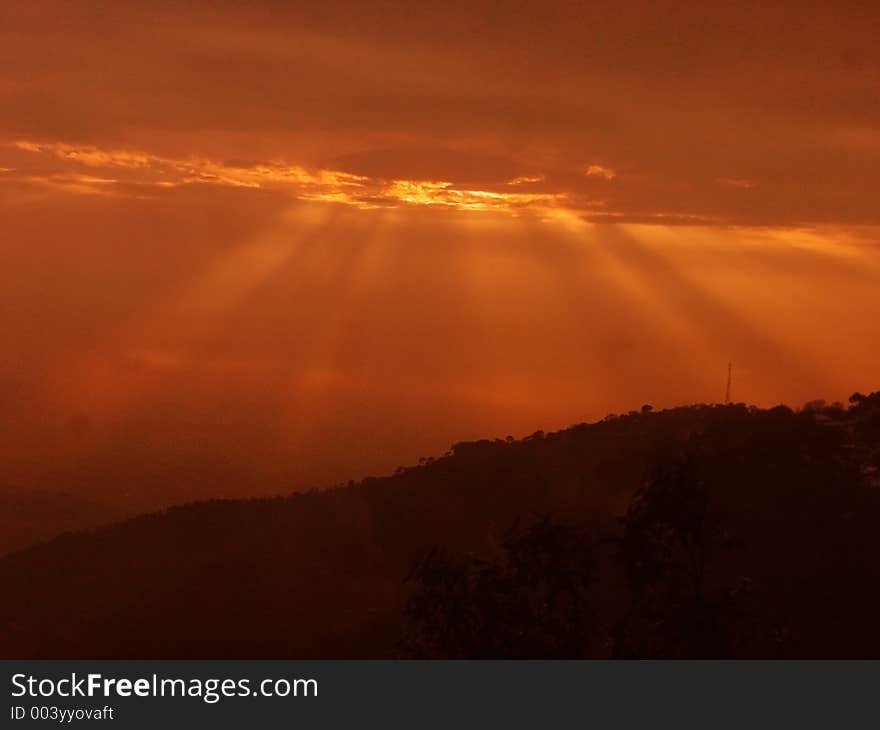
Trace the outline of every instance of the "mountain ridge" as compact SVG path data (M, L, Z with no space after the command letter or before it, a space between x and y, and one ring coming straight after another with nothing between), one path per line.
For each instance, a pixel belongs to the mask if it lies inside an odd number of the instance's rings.
M4 656L189 657L398 657L405 610L414 588L404 581L415 560L437 546L458 554L491 555L505 529L541 514L582 525L596 535L612 535L649 469L689 455L713 490L713 508L748 545L741 562L720 572L747 569L765 593L759 609L784 614L796 596L803 599L809 564L795 557L797 550L816 550L816 536L824 533L831 560L815 555L811 567L826 564L829 595L786 623L791 638L782 655L851 655L874 646L866 611L880 601L853 572L864 556L878 549L871 526L880 513L880 495L875 485L880 394L855 398L849 408L813 404L799 413L785 407L761 409L738 404L688 406L654 412L649 408L519 440L501 439L457 443L444 455L390 475L284 497L204 501L174 507L85 532L70 533L0 558L0 577L10 597L0 610L0 648ZM823 609L859 599L862 609L847 608L852 630L823 639ZM601 589L616 596L622 587Z

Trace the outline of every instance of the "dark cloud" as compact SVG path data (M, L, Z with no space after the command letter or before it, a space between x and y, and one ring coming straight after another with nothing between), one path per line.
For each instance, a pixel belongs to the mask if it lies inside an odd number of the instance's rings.
M20 2L5 3L1 50L0 92L7 110L0 127L4 135L132 146L161 154L204 154L219 159L285 159L290 163L333 164L368 174L485 184L521 174L572 175L597 162L631 174L619 176L612 201L620 215L684 214L743 223L878 222L872 194L880 167L880 52L873 36L880 14L872 3L619 3L555 3L548 9L533 3L446 3L414 9L399 2L310 4L247 3L147 4ZM761 193L748 199L709 183L720 178L752 179Z

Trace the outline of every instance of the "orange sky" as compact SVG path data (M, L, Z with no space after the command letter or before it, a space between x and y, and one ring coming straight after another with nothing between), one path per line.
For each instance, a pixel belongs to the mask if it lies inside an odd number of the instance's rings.
M209 495L275 492L387 471L466 438L524 435L654 403L659 406L722 399L728 359L734 361L734 398L766 405L880 389L880 205L880 7L875 3L609 3L367 2L59 2L7 0L0 7L0 329L0 448L5 486L113 490L159 501Z

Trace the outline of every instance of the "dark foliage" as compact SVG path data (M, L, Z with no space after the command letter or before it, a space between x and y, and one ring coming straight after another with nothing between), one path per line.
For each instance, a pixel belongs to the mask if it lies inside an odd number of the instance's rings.
M654 469L636 492L616 535L599 541L586 529L555 523L548 515L524 530L511 529L495 557L457 556L435 549L415 565L409 579L417 586L404 611L409 625L403 648L408 656L436 658L584 658L607 653L617 658L666 658L736 656L739 641L745 640L753 650L759 641L759 623L749 618L741 605L750 583L744 579L727 589L713 590L708 586L714 548L730 547L731 539L709 519L709 488L697 475L693 463L689 460ZM612 613L601 618L595 613L603 587L595 585L596 564L604 559L610 563L605 569L621 569L630 600L612 604Z
M736 654L736 633L743 616L738 600L747 584L746 580L734 587L714 591L708 586L713 553L729 536L709 519L710 493L708 485L699 478L692 459L666 467L656 468L638 490L622 521L619 560L623 564L632 600L625 615L615 626L613 649L617 657L670 658L729 656Z
M554 524L547 516L523 530L511 529L500 545L500 554L495 560L484 560L473 556L459 557L435 549L415 565L408 579L419 587L407 604L404 614L410 627L402 646L407 655L419 658L572 658L588 655L591 630L591 617L585 594L593 578L593 549L589 535L576 528Z

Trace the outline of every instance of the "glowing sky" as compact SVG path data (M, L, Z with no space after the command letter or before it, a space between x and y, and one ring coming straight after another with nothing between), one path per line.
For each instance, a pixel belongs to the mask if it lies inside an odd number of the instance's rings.
M192 3L7 0L0 7L0 424L4 486L103 489L167 498L277 491L387 471L466 438L523 435L653 403L658 406L722 399L728 360L734 361L734 397L761 406L880 388L880 43L880 7L876 3L452 2Z

